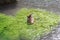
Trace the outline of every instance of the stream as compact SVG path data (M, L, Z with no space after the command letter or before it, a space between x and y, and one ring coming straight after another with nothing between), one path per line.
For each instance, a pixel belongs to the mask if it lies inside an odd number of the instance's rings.
M7 5L3 7L0 6L0 12L4 13L8 15L15 15L17 11L21 9L22 8L38 8L43 9L57 13L59 16L60 12L60 0L17 0L17 2L18 3L14 4ZM39 40L60 40L60 25L53 30L52 29L52 33L51 31L48 35L46 35Z

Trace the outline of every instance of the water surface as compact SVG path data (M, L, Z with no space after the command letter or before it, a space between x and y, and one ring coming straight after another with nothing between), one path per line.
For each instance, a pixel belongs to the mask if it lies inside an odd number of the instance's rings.
M12 4L7 6L1 7L0 8L0 12L2 12L9 15L13 15L17 13L16 12L22 8L38 8L43 9L54 12L58 14L60 14L60 0L16 0L18 1L17 4ZM44 37L39 40L60 40L60 26L59 26L50 33Z

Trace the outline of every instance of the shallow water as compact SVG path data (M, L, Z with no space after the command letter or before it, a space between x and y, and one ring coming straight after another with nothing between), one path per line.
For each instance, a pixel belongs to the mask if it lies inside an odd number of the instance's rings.
M30 8L37 8L44 9L55 12L59 13L60 11L60 0L48 0L50 1L46 0L16 0L18 1L17 4L14 4L6 6L0 8L0 11L10 15L11 14L15 14L17 10L21 9L19 8L25 8L23 7Z
M60 14L60 0L18 0L17 4L12 4L7 6L1 7L0 8L0 12L2 12L9 15L13 15L17 13L15 12L19 10L22 8L26 8L24 7L29 8L34 8L47 9L45 10L56 12L58 14ZM44 37L39 40L60 40L60 26L59 26L50 33Z

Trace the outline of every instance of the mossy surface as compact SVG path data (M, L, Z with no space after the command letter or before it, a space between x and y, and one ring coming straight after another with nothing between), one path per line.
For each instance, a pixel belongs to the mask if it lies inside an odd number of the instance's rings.
M58 26L58 23L60 20L59 18L60 16L48 11L36 9L28 9L24 8L20 10L19 10L15 16L9 16L2 14L0 14L0 40L38 40L35 38L37 38L44 35L45 34L51 31L51 28L56 26L57 24ZM31 25L27 24L27 16L30 14L33 13L34 20L35 18L34 24Z

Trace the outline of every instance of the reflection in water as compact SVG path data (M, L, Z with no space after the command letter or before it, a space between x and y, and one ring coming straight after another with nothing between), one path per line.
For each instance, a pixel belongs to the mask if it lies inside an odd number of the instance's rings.
M5 12L10 13L10 11L16 8L16 3L13 4L5 5L0 6L0 12L7 13Z

